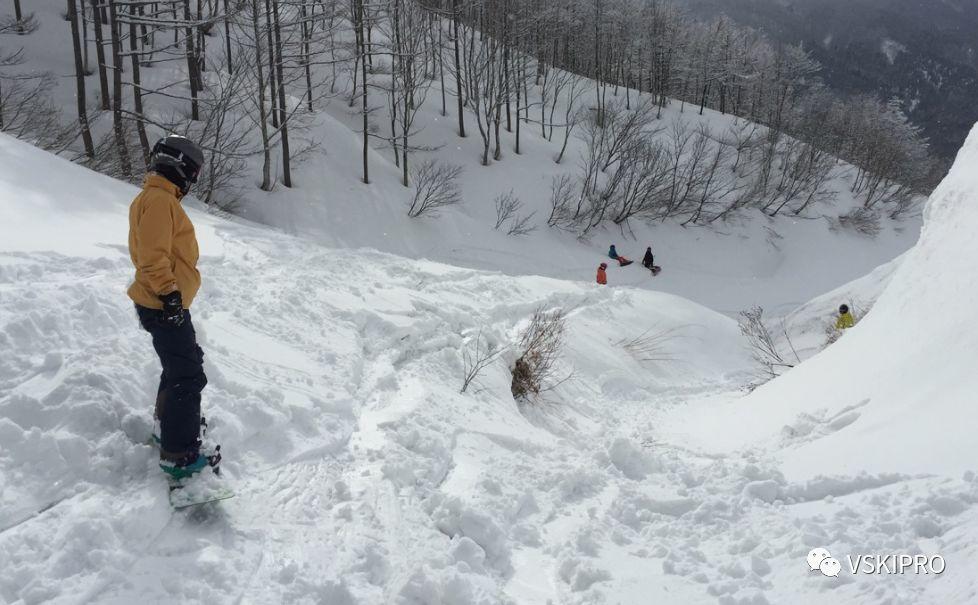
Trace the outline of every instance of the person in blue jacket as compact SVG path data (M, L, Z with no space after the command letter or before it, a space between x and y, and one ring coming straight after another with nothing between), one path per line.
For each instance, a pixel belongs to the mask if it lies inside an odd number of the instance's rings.
M608 256L612 259L618 261L621 267L628 266L634 262L622 256L617 253L615 245L611 245L609 251Z

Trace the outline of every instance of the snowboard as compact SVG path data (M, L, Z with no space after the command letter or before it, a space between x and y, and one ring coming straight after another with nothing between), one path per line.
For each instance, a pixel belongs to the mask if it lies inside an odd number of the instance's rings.
M661 271L661 267L656 265L653 265L650 269L651 272L653 276L657 276Z
M625 267L635 263L633 262L635 261L629 261L631 260L620 263L620 267Z
M228 499L234 497L234 492L221 482L219 463L221 459L220 444L214 449L214 455L209 456L212 460L212 466L206 468L200 473L186 479L180 480L168 478L169 488L169 502L174 509L179 510ZM159 426L155 426L151 438L151 445L160 448ZM206 419L202 416L201 421L202 429L201 436L206 436L207 424Z
M195 484L196 477L181 485L170 485L169 501L175 511L229 499L235 496L233 491L225 486L215 485L208 481L201 484Z

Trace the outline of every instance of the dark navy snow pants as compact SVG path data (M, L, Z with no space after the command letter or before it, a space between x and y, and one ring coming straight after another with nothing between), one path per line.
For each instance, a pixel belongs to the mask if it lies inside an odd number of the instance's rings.
M162 370L157 397L155 415L161 426L161 451L170 454L183 454L197 451L199 447L201 392L207 383L203 368L203 352L198 345L189 309L184 311L186 321L180 326L174 326L165 322L161 311L135 305L141 326L151 334L154 348L161 362Z

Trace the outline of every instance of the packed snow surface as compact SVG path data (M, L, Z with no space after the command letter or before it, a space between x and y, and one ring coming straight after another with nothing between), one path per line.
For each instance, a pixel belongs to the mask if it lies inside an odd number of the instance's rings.
M969 470L977 459L973 405L976 334L971 317L978 287L969 264L975 256L978 134L973 135L948 180L933 197L921 243L898 265L858 289L864 292L889 279L872 312L835 345L745 398L753 366L734 319L681 298L640 288L595 286L590 274L577 281L482 272L363 249L330 249L255 225L208 214L189 201L202 252L203 289L192 310L210 381L203 397L212 435L224 447L226 480L238 495L233 500L175 513L148 438L159 364L124 292L132 273L126 248L127 206L136 190L0 135L0 543L0 603L324 603L329 604L964 603L978 600L978 479ZM541 307L566 309L569 327L558 376L568 378L534 403L516 404L508 388L515 341L533 310ZM845 554L940 554L948 561L945 574L851 575L846 570ZM505 350L462 395L463 357L481 338ZM823 546L844 563L837 579L810 571L805 555Z

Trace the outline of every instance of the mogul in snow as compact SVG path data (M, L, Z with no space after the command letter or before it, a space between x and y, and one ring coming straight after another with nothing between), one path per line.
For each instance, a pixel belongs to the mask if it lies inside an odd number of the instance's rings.
M140 324L152 337L153 346L161 362L162 370L154 415L160 424L160 466L174 481L186 478L217 462L219 458L200 454L201 392L207 383L202 364L204 351L198 346L189 308L202 282L197 267L199 251L194 228L180 202L198 178L203 161L203 153L199 147L184 137L170 135L158 141L152 151L150 166L142 191L132 202L129 212L129 248L136 276L128 291L129 297L134 301Z

